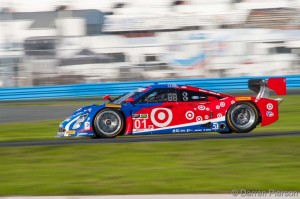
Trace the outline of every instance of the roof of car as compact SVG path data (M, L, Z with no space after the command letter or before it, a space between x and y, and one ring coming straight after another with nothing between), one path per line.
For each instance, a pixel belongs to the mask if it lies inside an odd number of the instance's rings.
M185 89L193 91L198 91L214 95L222 96L225 97L230 95L222 93L221 93L205 89L204 89L198 87L186 85L169 84L161 84L155 83L157 84L153 84L146 87L147 89L148 91L148 89L163 88L170 88Z

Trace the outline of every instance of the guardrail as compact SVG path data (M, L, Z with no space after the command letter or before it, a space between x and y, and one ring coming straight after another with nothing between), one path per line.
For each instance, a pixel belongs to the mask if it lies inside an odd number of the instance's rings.
M59 99L66 98L76 98L95 97L102 96L106 94L109 94L113 96L119 95L124 93L146 85L153 84L154 82L186 85L190 85L200 87L207 89L221 92L236 91L243 91L248 90L248 79L259 78L267 78L271 76L264 76L262 77L250 77L228 78L224 78L186 79L171 80L147 81L123 82L104 83L90 84L79 84L69 85L49 86L24 87L20 88L0 88L0 101L15 100ZM285 76L287 80L287 88L290 89L296 88L300 88L300 75L295 75L291 76Z

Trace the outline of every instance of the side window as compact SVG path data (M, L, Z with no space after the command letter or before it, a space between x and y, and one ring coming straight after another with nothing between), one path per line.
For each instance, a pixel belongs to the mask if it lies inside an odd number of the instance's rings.
M149 103L166 102L176 102L177 100L177 94L175 89L169 88L162 88L160 89L155 89L151 91L145 95L140 98L137 103Z
M186 102L201 101L207 101L207 99L208 95L204 93L195 91L185 90L178 90L178 99L179 97L178 101L182 102Z

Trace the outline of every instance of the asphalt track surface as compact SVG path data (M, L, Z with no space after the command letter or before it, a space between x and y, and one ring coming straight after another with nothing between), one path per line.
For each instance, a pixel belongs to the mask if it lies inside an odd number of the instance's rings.
M186 141L199 140L218 139L222 139L227 140L225 139L250 138L264 137L285 136L300 136L300 132L297 131L293 132L270 132L258 133L236 134L208 134L202 133L186 134L182 134L158 136L154 135L148 136L127 136L108 139L88 139L84 138L76 139L61 139L57 138L57 140L30 141L1 142L0 143L0 147L11 146L46 146L61 145L82 144L80 145L89 144L103 144L122 143L126 143L149 142L156 142L179 141Z
M44 121L45 120L56 120L63 119L68 117L76 110L81 106L79 105L77 106L0 106L0 123L22 122Z

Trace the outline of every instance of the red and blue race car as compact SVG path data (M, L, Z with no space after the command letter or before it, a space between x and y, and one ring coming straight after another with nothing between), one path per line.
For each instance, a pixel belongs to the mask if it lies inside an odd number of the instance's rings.
M167 134L178 133L205 132L217 132L222 134L233 133L246 133L251 131L259 124L263 126L269 125L278 120L278 108L281 98L275 99L268 98L270 89L278 95L286 95L286 78L270 78L266 80L260 79L249 80L248 85L250 89L257 93L257 96L234 96L191 86L170 84L156 84L137 89L111 100L108 94L105 98L110 102L100 105L92 105L81 108L76 111L59 125L58 134L59 137L83 136L101 138L112 138L121 135Z

